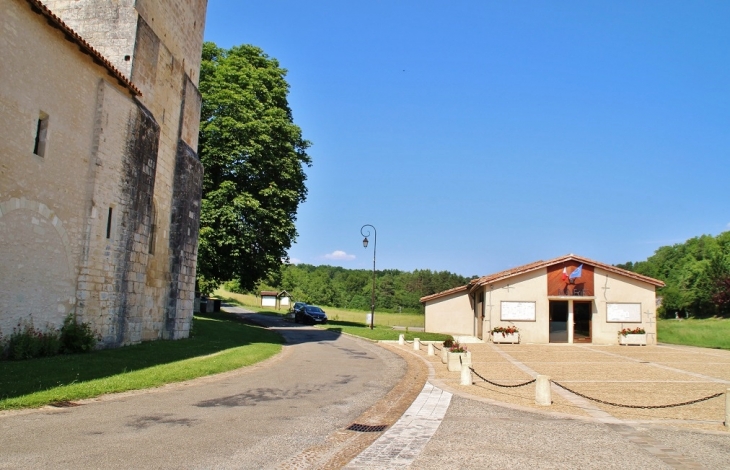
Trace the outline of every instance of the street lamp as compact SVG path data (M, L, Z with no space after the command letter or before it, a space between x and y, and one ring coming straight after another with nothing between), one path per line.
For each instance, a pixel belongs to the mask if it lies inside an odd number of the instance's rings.
M375 266L376 258L377 236L377 232L374 226L367 224L361 227L361 235L365 237L363 240L363 244L364 248L367 248L369 242L367 237L370 236L370 231L364 232L365 227L372 227L374 234L374 239L373 262L373 279L371 301L371 306L370 329L372 330L374 326L375 291L376 275Z

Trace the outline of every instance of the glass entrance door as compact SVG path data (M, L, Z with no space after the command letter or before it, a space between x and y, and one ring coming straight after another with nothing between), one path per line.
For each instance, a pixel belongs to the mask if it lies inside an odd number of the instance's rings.
M574 311L573 341L576 343L588 343L592 342L591 334L592 320L592 302L586 302L574 301L573 305Z
M549 303L549 343L568 343L568 325L569 301L555 301L551 300Z

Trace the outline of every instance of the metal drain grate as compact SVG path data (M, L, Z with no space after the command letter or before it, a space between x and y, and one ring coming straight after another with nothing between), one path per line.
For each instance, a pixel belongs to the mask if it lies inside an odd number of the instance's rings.
M354 423L345 429L360 432L380 432L384 431L387 427L387 425L368 425L362 424Z
M61 408L74 407L81 406L80 404L71 402L69 401L57 401L49 404L49 405L54 407Z

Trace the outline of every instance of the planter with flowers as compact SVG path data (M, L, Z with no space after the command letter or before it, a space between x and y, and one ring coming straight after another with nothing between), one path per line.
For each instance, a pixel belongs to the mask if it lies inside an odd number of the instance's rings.
M491 329L491 337L493 343L508 343L515 344L519 343L519 332L518 328L514 326L510 326L504 327L499 326Z
M449 350L452 346L454 343L453 339L448 339L443 342L442 347L440 351L441 355L441 360L443 364L447 364L447 357Z
M452 372L461 371L461 366L463 362L471 366L471 353L467 351L466 347L454 341L447 352L447 369Z
M647 346L647 336L645 331L642 327L638 327L633 329L627 328L622 329L618 334L619 344L622 345L628 345Z

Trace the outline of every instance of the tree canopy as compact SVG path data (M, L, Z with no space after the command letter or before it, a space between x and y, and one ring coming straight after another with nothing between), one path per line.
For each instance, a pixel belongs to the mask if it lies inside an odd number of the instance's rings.
M662 296L662 310L666 316L674 317L675 312L683 317L688 316L702 317L719 316L730 317L730 231L719 234L716 238L708 235L692 238L681 244L660 247L651 257L644 261L619 264L618 267L632 271L664 281L667 286L658 290L658 296Z
M280 272L263 281L259 288L263 290L286 290L295 300L327 306L368 311L370 307L373 273L369 270L353 270L340 267L301 264L283 266ZM427 269L408 272L393 270L376 270L376 310L381 311L398 311L415 313L422 312L421 297L464 285L477 276L465 277L445 271L435 272ZM230 283L225 286L236 291L243 291L234 283Z
M201 291L208 292L225 280L235 279L242 287L250 289L261 279L279 269L297 235L295 224L298 207L307 197L305 166L311 166L311 160L305 151L311 144L303 139L301 129L293 123L292 113L287 100L289 85L285 80L286 72L275 59L269 57L259 48L249 45L236 46L228 50L217 47L214 43L206 42L203 47L199 90L202 96L202 104L199 143L199 155L204 168L198 259L198 286Z

